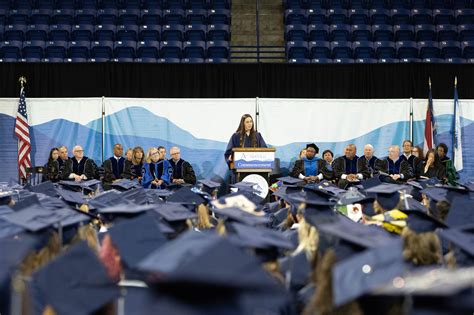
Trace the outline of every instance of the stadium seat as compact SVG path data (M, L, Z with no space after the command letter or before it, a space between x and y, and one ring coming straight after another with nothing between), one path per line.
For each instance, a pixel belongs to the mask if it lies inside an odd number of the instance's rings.
M307 23L310 25L314 24L315 25L326 25L328 21L327 20L327 13L325 9L308 9L307 12Z
M149 60L153 59L156 61L157 58L159 58L159 51L160 47L158 41L142 41L137 43L137 57L138 57L144 60Z
M229 10L227 9L210 9L208 12L208 24L213 24L217 25L224 24L229 25L231 20L231 15Z
M449 41L458 40L458 36L457 27L454 25L446 25L442 24L444 25L437 25L436 29L437 31L437 40L440 41Z
M90 54L90 58L92 58L97 62L105 62L110 61L113 57L113 52L114 44L112 41L108 40L104 40L100 41L95 41L91 43Z
M322 59L320 60L327 59L332 59L331 56L331 50L330 43L325 41L310 41L308 45L310 55L311 59Z
M163 41L161 42L160 43L160 57L163 58L172 58L181 59L182 55L182 42L180 41Z
M441 52L441 56L445 58L445 59L452 58L460 58L462 55L461 45L460 42L456 41L442 41L440 42L439 43L440 50Z
M162 26L161 39L164 41L182 41L184 36L183 37L184 31L184 26L175 24L173 25L164 25Z
M123 25L118 25L116 31L115 36L116 40L120 41L124 41L128 40L137 41L138 37L139 30L137 25L127 24Z
M185 11L185 23L189 25L196 25L200 26L201 25L207 24L207 11L203 9L189 9Z
M184 57L190 59L194 60L197 58L204 60L206 57L206 42L202 41L187 41L183 43L183 49ZM194 63L196 62L191 62Z
M207 48L207 54L208 58L218 59L221 58L227 59L229 56L229 45L227 41L208 41L206 46Z
M40 62L41 60L44 56L44 52L45 42L43 41L39 41L33 40L35 41L25 41L23 44L22 53L22 57L28 62Z
M305 41L307 38L307 26L305 25L298 24L296 25L286 25L285 30L285 39L291 41Z
M69 60L70 58L72 62L77 61L84 61L88 59L89 58L90 42L91 41L73 41L69 42L67 54Z
M436 61L437 58L440 58L440 49L438 43L439 42L431 41L419 41L418 43L419 57L422 59L428 59L432 62Z
M144 25L161 25L161 16L162 14L161 9L157 8L153 8L155 9L145 9L141 11L141 23Z
M50 61L53 60L64 60L67 56L67 42L65 41L47 41L45 47L45 57L49 59Z
M116 61L123 62L133 62L136 56L136 41L127 40L125 41L116 41L114 44L114 58L118 60Z
M418 58L419 53L418 52L418 48L416 42L412 41L397 41L396 43L397 51L397 55L399 59L411 59Z
M158 25L140 25L139 34L139 39L142 41L159 41L160 39L161 27Z
M286 44L286 54L288 59L301 59L308 58L308 42L304 41L288 41Z
M207 40L220 41L228 41L230 38L230 27L227 25L220 24L216 25L212 24L208 25L207 32Z
M26 31L26 39L29 41L38 41L36 40L42 41L46 41L48 37L49 30L49 26L47 25L39 24L41 25L29 25Z
M329 39L329 28L327 25L313 24L308 26L308 40L311 41L328 41Z
M331 54L334 60L335 59L349 59L353 58L353 53L351 45L351 43L346 41L334 41L332 42L331 43Z
M185 41L205 41L206 39L206 35L207 27L204 25L194 25L190 24L185 26L184 37Z
M112 43L115 39L116 26L112 24L105 24L103 25L96 25L95 27L94 36L94 40L99 41L112 41Z

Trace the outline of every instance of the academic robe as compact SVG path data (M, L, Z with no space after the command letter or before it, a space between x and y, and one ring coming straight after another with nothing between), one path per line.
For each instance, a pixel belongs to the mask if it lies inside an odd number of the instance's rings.
M421 175L417 174L420 166L420 162L422 165L423 161L422 161L418 158L411 154L410 154L408 158L403 154L400 156L406 161L407 161L411 169L412 174L412 178L417 178Z
M246 135L245 134L243 144L241 147L240 142L240 132L235 132L231 137L228 143L226 150L224 154L225 160L227 162L229 157L232 155L232 149L242 147L247 148L251 148L252 146L251 138ZM254 147L261 148L266 148L267 146L263 138L259 132L256 132L256 146Z
M71 159L68 156L67 160L63 160L60 158L57 159L58 164L59 168L59 172L62 173L64 169L65 165L67 161Z
M84 156L79 163L75 157L66 161L62 175L62 179L66 180L71 178L68 177L73 173L77 175L85 175L88 179L92 179L97 178L97 166L95 162L91 159L85 156Z
M315 157L311 160L302 159L295 161L295 165L289 175L298 179L300 173L305 176L317 176L322 173L323 179L332 180L334 176L333 170L332 166L323 159ZM308 166L308 162L312 162L316 164L314 169L314 173L310 174L307 173Z
M389 175L400 174L401 178L396 182L405 182L409 179L413 177L413 173L408 161L401 156L395 161L394 161L387 157L383 159L379 159L376 164L376 169L378 172L382 172Z
M364 156L362 156L358 159L365 159L369 173L370 174L369 177L373 177L375 172L375 164L378 159L376 156L372 156L370 159L368 159Z
M168 161L173 171L172 174L172 180L175 179L182 179L188 184L192 184L192 185L196 184L196 178L195 173L190 163L182 159L176 162L175 163L173 159L169 159Z
M367 179L370 175L365 158L360 158L356 155L351 161L345 156L340 156L333 161L333 165L334 175L336 180L340 180L342 175L357 174L362 174L363 179Z
M60 168L59 165L58 160L53 160L45 164L44 169L43 177L43 181L48 181L56 182L60 180L61 178Z
M167 160L159 160L158 162L144 163L142 169L142 185L144 188L159 189L165 189L167 185L171 183L172 168ZM154 179L163 180L164 183L160 186L157 186L151 183Z
M418 170L418 172L419 176L428 177L426 178L431 178L435 177L439 179L439 180L443 180L446 176L446 169L441 163L440 165L436 167L432 165L431 168L430 166L426 172L425 171L426 162L422 162Z
M124 167L124 171L122 175L123 178L129 179L131 180L142 177L142 169L143 165L144 164L140 163L136 165L131 162L132 161L125 160Z
M122 174L125 172L125 158L121 156L118 160L113 156L108 159L104 161L103 165L104 171L104 177L103 181L107 183L112 183L114 180L123 178Z

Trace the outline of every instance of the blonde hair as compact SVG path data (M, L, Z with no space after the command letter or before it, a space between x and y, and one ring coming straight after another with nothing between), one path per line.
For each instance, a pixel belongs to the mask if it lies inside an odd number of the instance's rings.
M210 223L209 211L207 206L203 204L200 204L197 209L198 219L197 228L201 230L205 229L209 229L213 227L213 224Z
M156 151L157 152L159 152L157 148L155 147L151 147L153 148L149 148L146 155L146 161L147 163L151 163L152 162L151 158L152 154Z
M402 237L404 245L403 254L405 260L409 261L416 265L421 265L440 264L442 261L442 253L440 241L437 235L433 232L417 233L408 228L405 228L402 233Z

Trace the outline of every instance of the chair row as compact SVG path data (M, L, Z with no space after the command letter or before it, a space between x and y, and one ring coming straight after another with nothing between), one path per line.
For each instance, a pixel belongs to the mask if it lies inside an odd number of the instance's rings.
M174 8L187 9L229 9L231 4L231 0L10 0L0 1L0 9L101 9L105 8L120 9L149 9L153 8L164 9Z
M440 25L436 26L428 25L418 25L414 26L406 25L375 25L371 26L365 25L333 25L329 26L325 25L288 25L285 29L285 40L305 40L309 41L322 40L334 40L355 41L359 40L380 41L392 41L405 40L428 41L458 40L465 41L474 40L474 24L456 26L452 25Z
M8 42L0 44L0 58L8 60L13 59L36 59L38 62L45 58L52 60L71 58L83 58L87 59L92 58L98 60L109 60L115 58L127 58L131 59L140 58L199 58L203 59L210 58L222 58L227 59L229 56L229 46L227 42L164 42L150 41L144 42L122 41L113 42L109 41L85 42L50 42L32 41L23 43L19 42Z
M226 41L230 39L230 29L228 25L188 25L184 26L178 25L167 25L163 26L155 25L121 25L116 27L115 25L76 25L72 27L68 25L54 25L49 27L42 25L31 25L27 27L19 25L9 25L4 29L0 25L0 40L18 41L31 40L61 40L65 41L72 40L84 40L88 41L95 40L179 40L222 40Z
M433 63L464 64L468 63L470 64L474 64L474 59L456 58L448 58L444 59L440 58L427 58L423 59L415 58L404 58L400 59L396 58L382 58L378 59L374 58L361 58L357 59L347 58L316 58L312 59L304 58L292 58L288 59L288 63L298 63L307 64L311 63L320 64L333 64L331 63L346 64L359 63L363 64L386 63Z
M288 42L286 49L287 57L291 59L296 58L373 58L419 58L423 59L428 58L458 58L462 57L467 59L474 58L474 41L460 43L452 41L443 42L439 43L435 42L418 42L401 41L396 43L390 42L352 42Z
M439 9L444 8L448 9L467 8L472 8L473 6L472 0L283 0L284 2L285 8L291 8L296 9L300 8L307 9L324 9L341 8L348 9L355 8L353 9L362 8L368 9L375 8L384 8L388 9L395 8L403 8L407 9L418 8L426 8Z
M141 24L155 25L170 24L230 24L231 15L229 9L191 9L187 10L177 9L146 9L142 10L134 9L102 9L98 10L92 9L86 9L72 10L64 9L52 10L46 9L24 10L11 10L9 11L0 9L0 24L67 24L71 25L76 24L130 24L134 25Z
M474 23L474 9L460 9L456 10L442 9L437 9L433 10L427 9L415 9L411 10L403 9L374 9L370 10L362 9L353 9L349 10L339 9L332 9L328 10L322 9L289 9L285 11L284 21L286 25L309 24L465 24Z

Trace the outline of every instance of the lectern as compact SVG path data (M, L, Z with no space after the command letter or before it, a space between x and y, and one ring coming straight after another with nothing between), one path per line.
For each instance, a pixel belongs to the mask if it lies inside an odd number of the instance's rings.
M259 174L266 178L268 183L270 173L272 172L274 165L276 148L233 148L232 161L230 164L230 168L235 172L234 182L240 182L247 174Z

